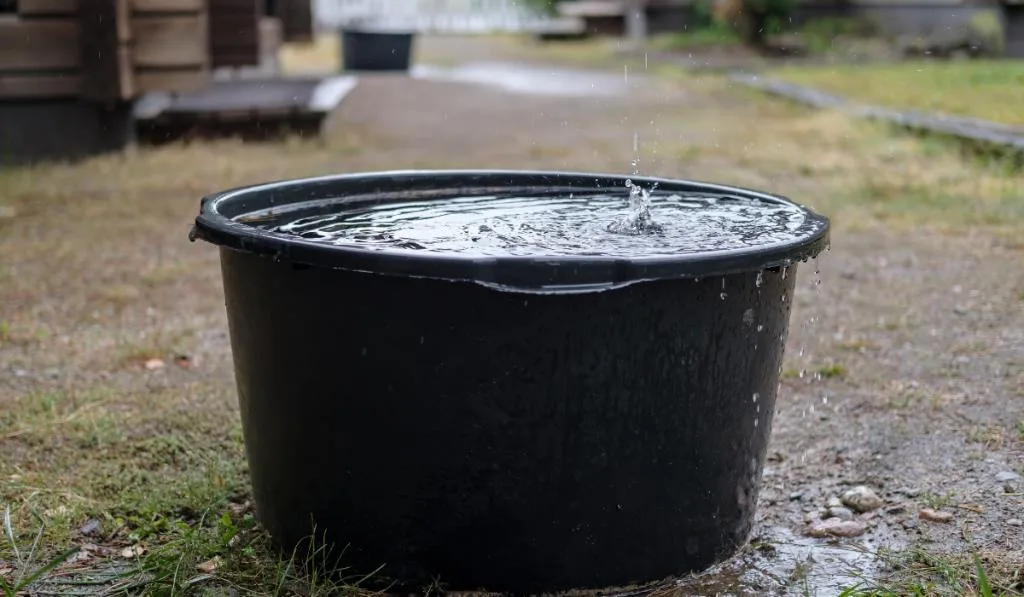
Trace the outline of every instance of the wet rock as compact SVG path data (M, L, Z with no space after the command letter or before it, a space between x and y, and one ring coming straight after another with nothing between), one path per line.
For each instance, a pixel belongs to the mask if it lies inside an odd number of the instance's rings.
M842 504L860 513L868 512L884 506L884 502L875 492L866 486L861 485L852 488L844 493L841 497Z
M826 515L829 518L837 518L844 521L851 520L855 517L855 513L851 509L841 506L831 507L827 510Z
M929 508L925 508L919 511L919 518L925 520L933 522L946 523L953 521L953 514L948 512L940 511Z
M95 519L88 519L79 529L79 533L84 536L90 536L98 534L100 530L100 522Z
M867 525L860 522L849 520L841 520L837 518L830 518L825 520L811 525L807 530L807 534L812 537L818 538L835 537L855 537L863 534L867 529Z
M1015 481L1020 479L1020 475L1018 473L1011 471L1003 471L996 474L996 481L1001 482Z

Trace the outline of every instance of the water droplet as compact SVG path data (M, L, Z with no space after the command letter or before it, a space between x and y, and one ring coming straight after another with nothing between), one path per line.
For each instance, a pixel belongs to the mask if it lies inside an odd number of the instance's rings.
M758 324L757 327L757 331L759 332L763 331L764 327L764 325L762 324Z
M788 266L784 266L781 271L782 277L782 279L787 280L789 267Z
M721 292L720 295L719 294L721 300L725 300L727 297L727 293L725 292Z
M824 404L828 404L828 402L829 398L827 394L822 397L822 403Z
M759 421L756 417L754 420L754 426L756 429L759 425Z
M752 396L752 401L755 403L757 403L759 399L759 393L754 392Z
M755 283L756 287L762 287L764 282L763 277L763 271L759 271L756 276Z

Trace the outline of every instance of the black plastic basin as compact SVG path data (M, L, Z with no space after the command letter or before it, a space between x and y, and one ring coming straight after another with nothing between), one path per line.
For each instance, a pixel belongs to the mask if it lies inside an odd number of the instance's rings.
M342 41L342 56L344 71L408 71L410 67L414 33L349 29L345 29L341 31Z
M451 589L485 589L518 593L623 586L701 570L735 552L746 540L751 527L774 408L798 262L817 255L827 244L829 221L809 211L794 240L764 247L655 258L559 257L478 257L410 250L371 250L322 244L264 230L243 222L290 209L372 196L388 201L535 191L577 192L622 187L626 177L597 174L517 172L394 172L278 182L205 197L192 235L220 246L226 304L251 481L258 517L282 548L289 550L317 531L345 552L341 564L358 573L384 567L378 576L416 590L437 577ZM783 198L717 185L634 177L633 181L667 191L721 193L790 203Z

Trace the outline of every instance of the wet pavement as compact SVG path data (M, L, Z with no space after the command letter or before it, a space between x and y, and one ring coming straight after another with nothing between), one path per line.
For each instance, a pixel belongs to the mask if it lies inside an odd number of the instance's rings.
M518 94L546 95L568 97L623 96L629 91L629 85L625 76L616 76L603 72L564 68L531 66L507 62L471 62L448 68L429 65L418 65L412 68L411 75L415 78L439 81L451 81L484 85Z

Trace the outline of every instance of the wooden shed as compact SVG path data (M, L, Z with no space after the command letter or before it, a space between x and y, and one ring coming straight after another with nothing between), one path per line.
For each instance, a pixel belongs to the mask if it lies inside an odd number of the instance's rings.
M282 42L312 40L313 26L310 0L0 0L0 165L46 157L69 156L115 148L131 142L131 103L143 94L155 91L192 91L210 84L213 68L257 66L275 53Z

